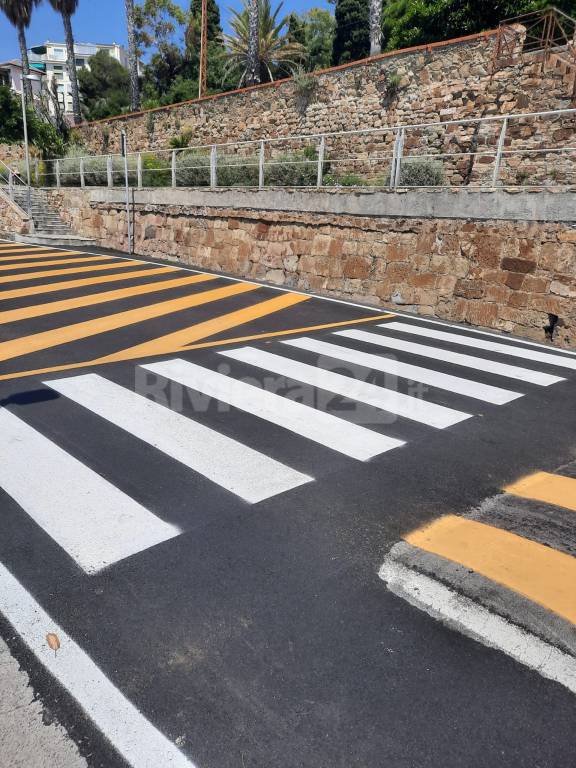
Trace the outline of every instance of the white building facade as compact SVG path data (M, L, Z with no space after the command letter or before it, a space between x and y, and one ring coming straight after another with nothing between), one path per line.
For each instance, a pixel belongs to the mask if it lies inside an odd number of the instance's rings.
M4 62L0 62L0 85L4 85L8 87L14 92L20 96L22 92L22 76L23 72L20 60L11 60ZM36 96L41 92L43 77L39 80L31 81L32 92Z
M73 115L73 110L70 78L67 62L67 51L65 43L60 43L48 41L42 45L32 47L29 52L30 68L46 75L46 85L52 92L55 83L60 105L66 115ZM123 46L116 44L74 43L76 71L86 68L90 69L90 61L91 57L103 50L125 67L127 67L127 55Z

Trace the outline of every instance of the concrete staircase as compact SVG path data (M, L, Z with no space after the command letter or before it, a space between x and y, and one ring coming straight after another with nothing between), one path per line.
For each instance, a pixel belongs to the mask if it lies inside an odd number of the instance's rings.
M21 242L40 245L63 245L67 246L82 245L95 245L94 241L88 238L81 237L73 233L69 225L63 221L59 214L49 206L46 193L42 190L31 188L30 193L30 214L34 223L34 233L29 235L18 235L17 239ZM13 192L13 200L19 207L28 213L28 191L26 187L14 187Z

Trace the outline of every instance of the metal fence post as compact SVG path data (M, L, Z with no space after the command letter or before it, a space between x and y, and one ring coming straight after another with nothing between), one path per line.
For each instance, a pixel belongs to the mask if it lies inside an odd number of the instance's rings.
M176 164L176 150L172 150L171 167L171 173L172 175L171 184L174 189L177 185Z
M13 172L11 168L9 171L9 195L12 200L14 196L14 185Z
M143 168L142 157L141 153L138 153L137 158L137 188L142 190L143 184Z
M214 144L211 149L210 160L210 184L211 188L215 188L217 185L217 148Z
M38 158L34 158L34 172L35 182L36 186L39 186L39 180L40 176L39 171L39 162Z
M84 158L80 158L80 164L79 162L80 168L80 179L81 187L84 188L85 186L84 164Z
M264 186L264 174L265 152L265 144L263 140L260 142L259 163L259 187L261 190Z
M492 185L493 188L497 186L499 180L503 151L506 137L508 118L504 118L499 137L493 172Z
M398 144L396 148L396 159L394 173L394 188L398 188L401 182L401 171L404 147L405 135L405 130L406 129L402 128L399 133L398 138Z
M56 172L56 185L58 189L61 187L60 168L60 161L61 160L57 159L55 164Z
M113 186L113 161L112 156L108 155L106 163L107 169L107 186L112 189Z
M316 187L321 187L323 183L323 172L325 152L325 136L322 136L319 143L318 152L317 180Z

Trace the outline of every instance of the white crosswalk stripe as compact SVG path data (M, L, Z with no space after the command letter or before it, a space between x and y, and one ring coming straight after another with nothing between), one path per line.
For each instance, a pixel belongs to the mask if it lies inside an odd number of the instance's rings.
M218 432L95 374L88 374L49 382L51 388L161 451L250 503L255 503L292 489L311 481L311 477L303 474Z
M5 409L0 408L0 485L87 573L94 573L129 556L179 535L180 529L160 519L26 423Z
M442 429L456 424L472 416L469 414L386 389L379 386L277 355L252 347L246 347L239 349L223 351L219 354L272 372L339 395L418 422Z
M405 444L404 442L378 433L268 391L184 360L178 359L141 366L145 369L273 423L352 458L365 460Z
M506 404L522 396L522 394L493 386L398 361L388 357L372 354L310 338L299 338L283 341L287 345L361 366L449 391L498 405ZM359 340L356 330L340 331L335 334L347 339Z
M548 386L563 381L562 377L497 361L491 360L423 344L408 341L389 335L364 331L356 331L355 339L382 347L420 356L477 370L542 386ZM381 328L387 328L384 324Z
M477 328L459 325L457 331L469 334L485 336L493 338L510 345L516 344L534 347L543 352L549 351L555 354L567 355L572 357L576 356L576 351L572 350L564 349L554 346L545 344L541 342L537 342L506 335L505 333L499 333L481 330ZM452 330L453 326L441 321L431 319L427 317L417 317L418 321L439 326L446 330ZM410 320L411 318L402 316L402 320Z
M530 349L518 348L512 345L481 339L466 337L456 333L452 333L401 322L394 321L380 326L387 329L460 345L521 358L528 361L533 361L555 366L576 370L576 359L567 358L547 352L542 352Z

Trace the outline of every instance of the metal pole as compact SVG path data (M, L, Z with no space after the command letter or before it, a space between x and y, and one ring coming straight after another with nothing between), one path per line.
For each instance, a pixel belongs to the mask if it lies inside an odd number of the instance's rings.
M264 169L265 159L265 143L263 140L260 142L259 163L259 187L261 190L264 186L265 179L264 175L265 167Z
M176 150L172 150L172 154L171 169L172 177L171 181L173 189L177 186L176 163Z
M13 185L14 187L13 172L11 168L9 170L8 182L9 184L9 196L12 200L14 198L14 194Z
M107 156L107 184L109 188L113 188L113 160L112 156Z
M217 150L216 145L213 145L211 149L210 162L210 184L211 188L215 188L217 185Z
M393 147L393 154L391 164L390 172L389 185L390 189L394 189L396 180L396 172L400 131L396 131Z
M80 180L81 188L85 188L84 162L84 158L80 158L79 164L80 170Z
M28 133L26 109L26 102L24 82L24 77L21 82L22 90L21 97L22 107L23 125L25 149L26 170L27 176L27 199L28 213L30 216L31 208L31 193L30 188L31 182L30 159L28 139Z
M394 188L396 188L400 185L401 181L401 170L403 154L404 146L405 134L405 130L406 129L402 128L399 135L398 144L396 155L396 162L394 184Z
M143 185L143 170L142 157L141 153L138 153L137 158L137 183L138 189L142 189Z
M39 187L39 180L40 176L39 169L39 162L38 158L35 158L34 163L34 169L35 185Z
M498 142L497 150L493 172L492 185L493 189L497 186L499 179L502 159L502 155L505 143L508 120L508 118L504 118Z
M130 205L130 192L129 181L128 158L128 149L126 131L121 132L122 153L124 157L125 186L126 190L126 204L127 220L128 242L128 252L131 256L133 252L133 240L131 216Z
M60 160L58 159L57 158L55 166L56 170L56 185L58 189L61 187L60 168Z
M320 140L318 151L317 181L316 185L318 188L322 186L323 180L323 169L325 153L325 136L323 135Z

